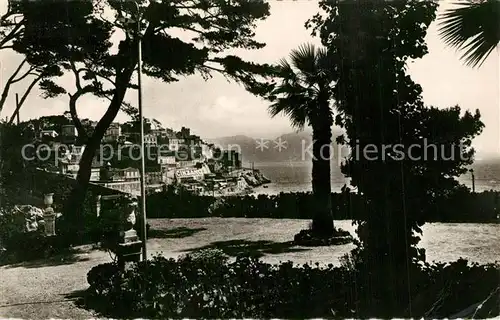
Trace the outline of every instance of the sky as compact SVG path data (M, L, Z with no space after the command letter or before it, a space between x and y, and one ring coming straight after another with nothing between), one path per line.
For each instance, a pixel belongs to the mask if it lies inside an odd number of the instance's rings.
M208 139L222 136L245 135L256 138L272 138L294 130L287 119L280 116L271 119L267 110L268 103L246 92L242 86L215 74L213 78L207 81L198 76L182 77L179 82L166 84L148 77L143 80L143 95L144 117L158 119L164 126L179 130L183 126L190 127L192 132ZM499 56L498 48L488 58L480 68L472 68L464 65L460 59L461 53L444 45L437 32L437 23L433 22L429 28L426 38L430 53L409 65L409 75L423 87L424 103L440 108L445 108L458 105L464 110L472 110L479 109L486 127L481 135L475 139L473 145L481 155L500 155ZM309 0L283 1L271 0L271 16L259 23L256 32L256 39L267 44L265 48L253 51L238 51L242 58L258 62L273 63L288 55L291 50L306 42L319 44L319 39L312 37L309 31L304 28L304 22L319 11L317 1ZM43 99L35 89L27 100L20 113L21 121L52 114L61 114L68 109L68 97L64 96L54 99ZM98 120L105 110L106 101L87 96L79 100L77 111L80 117ZM0 89L16 67L22 57L3 49L0 53L1 72L0 77ZM15 100L15 87L0 117L10 116L14 110ZM138 100L136 91L129 90L125 99L134 104ZM441 1L438 14L451 6L450 0ZM73 89L73 78L65 78L63 83ZM119 114L116 120L122 122L128 120L127 115ZM6 0L1 0L0 12L3 12ZM27 84L20 83L18 90Z

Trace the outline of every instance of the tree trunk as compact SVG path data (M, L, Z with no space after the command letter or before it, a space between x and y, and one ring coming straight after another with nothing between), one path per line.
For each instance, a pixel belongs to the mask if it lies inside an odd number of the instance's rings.
M70 114L78 134L78 140L81 142L86 143L87 138L88 139L86 131L77 115L76 108L76 103L78 99L86 93L91 91L90 89L86 88L83 89L78 91L73 95L68 95L70 96L69 107Z
M94 158L106 131L107 130L119 111L125 95L129 81L133 72L134 68L130 67L117 75L116 86L116 90L111 102L106 112L96 126L92 134L88 140L80 161L78 173L76 179L76 183L64 207L63 214L66 220L66 230L70 235L74 235L78 238L84 228L84 209L82 206L85 199L90 179L92 164Z
M333 235L334 231L334 226L332 213L331 194L330 160L331 156L331 128L327 121L319 121L319 123L313 125L313 164L312 169L313 209L312 232L316 235L323 237L328 237Z

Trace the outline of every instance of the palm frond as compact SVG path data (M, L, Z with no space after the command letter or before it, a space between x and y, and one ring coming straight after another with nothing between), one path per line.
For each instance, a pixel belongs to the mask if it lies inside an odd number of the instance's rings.
M439 18L440 22L440 27L439 32L446 44L459 50L464 51L462 58L467 65L474 67L482 64L487 57L495 48L500 40L500 29L498 23L498 18L500 15L500 1L496 0L484 0L482 1L470 1L466 3L456 3L457 8L449 9L444 12Z
M305 99L298 95L291 95L287 97L279 99L273 104L269 106L269 111L272 117L282 114L290 119L292 127L293 127L299 130L302 130L308 120L308 108L306 99Z
M312 44L303 44L296 49L292 50L290 54L290 59L293 66L298 70L298 73L302 79L303 78L305 82L314 82L314 80L317 75L318 70L317 67L317 51L316 47Z
M329 94L323 94L329 90L328 72L327 53L326 49L317 49L313 44L305 44L296 49L291 52L289 60L283 59L278 62L280 82L273 90L272 95L276 99L270 100L274 103L269 106L270 115L273 117L281 114L289 118L293 127L300 130L308 123L310 122L312 117L317 118L317 114L322 112L318 109L329 99Z

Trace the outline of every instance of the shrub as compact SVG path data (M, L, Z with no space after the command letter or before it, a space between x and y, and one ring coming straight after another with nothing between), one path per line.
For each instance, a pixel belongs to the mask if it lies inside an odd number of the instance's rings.
M363 280L366 276L353 266L356 262L349 262L350 267L340 267L312 265L295 266L290 262L271 265L252 258L238 258L233 262L228 262L217 252L205 252L188 255L178 260L156 257L146 262L141 262L126 271L118 271L117 265L107 264L95 267L88 274L91 297L87 302L92 307L111 317L178 318L302 318L362 317L375 316L386 310L368 310L366 300L371 289ZM428 265L412 270L412 277L419 284L413 289L414 302L412 316L422 317L436 305L444 283L451 283L452 295L444 296L444 300L431 316L449 316L488 296L498 283L498 266L468 266L461 261L447 265ZM404 305L402 310L392 312L394 317L407 317L409 314Z
M202 261L210 263L224 263L228 261L229 260L229 256L219 249L215 249L209 248L211 249L204 249L192 252L182 257L181 259L191 259L197 261Z

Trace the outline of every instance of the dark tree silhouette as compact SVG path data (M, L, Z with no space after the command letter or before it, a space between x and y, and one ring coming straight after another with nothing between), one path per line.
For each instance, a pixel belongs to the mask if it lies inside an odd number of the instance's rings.
M313 128L313 151L312 184L313 194L315 198L313 212L312 232L318 236L329 237L334 233L331 198L331 178L330 168L332 127L333 123L333 114L331 108L329 67L326 50L307 44L301 46L290 53L290 62L283 58L277 68L278 76L280 83L266 96L272 103L269 108L272 117L281 114L289 117L293 126L301 131L307 123Z
M259 49L265 45L253 40L253 29L257 20L265 19L269 13L269 5L261 0L241 0L233 2L198 0L189 2L161 0L146 4L139 0L139 13L133 1L101 1L96 3L88 1L55 1L40 2L38 12L25 17L29 22L29 31L18 43L18 49L25 52L30 59L36 59L40 52L52 54L54 58L64 63L66 69L80 74L95 95L109 98L110 102L104 114L87 140L77 177L77 183L65 209L65 214L81 216L80 211L90 176L92 160L105 132L123 106L123 101L127 89L137 87L130 82L137 65L138 39L142 36L143 72L147 75L168 82L177 81L177 76L189 75L198 72L208 78L213 70L251 86L254 80L254 75L266 71L267 67L244 61L236 56L222 54L229 48ZM111 33L118 30L124 33L125 39L120 41L117 52L111 50ZM177 30L184 30L194 36L191 40L182 40L171 34ZM137 19L140 19L141 35L136 33ZM72 63L81 65L74 71Z
M436 195L448 192L458 184L454 178L466 171L465 166L472 163L471 139L483 129L478 110L475 115L468 112L461 116L459 107L443 110L425 107L422 100L422 89L406 74L406 61L420 58L428 52L424 39L428 25L435 19L436 3L428 1L388 1L344 2L321 1L320 6L328 14L315 16L308 24L320 35L322 42L327 48L333 63L331 70L336 84L333 95L338 112L336 123L345 128L347 137L340 137L338 142L347 144L353 150L342 170L366 199L369 212L365 221L358 221L358 233L362 246L356 255L369 275L371 309L387 312L377 315L384 317L406 309L410 301L411 284L410 275L413 261L425 259L424 252L416 248L419 239L413 232L420 233L427 213L426 207ZM411 315L411 303L408 309Z
M53 77L63 75L55 60L54 62L49 55L42 58L40 55L39 59L30 61L26 58L22 59L13 72L6 80L3 86L0 96L0 112L2 111L12 90L16 84L24 83L26 84L21 92L19 101L15 109L8 122L12 123L20 109L27 99L34 87L38 84L42 87L44 83ZM27 21L21 13L18 1L9 0L7 4L7 10L4 14L0 16L0 50L8 50L15 49L16 41L24 36L25 28ZM31 5L27 2L24 6L25 13L36 9L36 5Z

